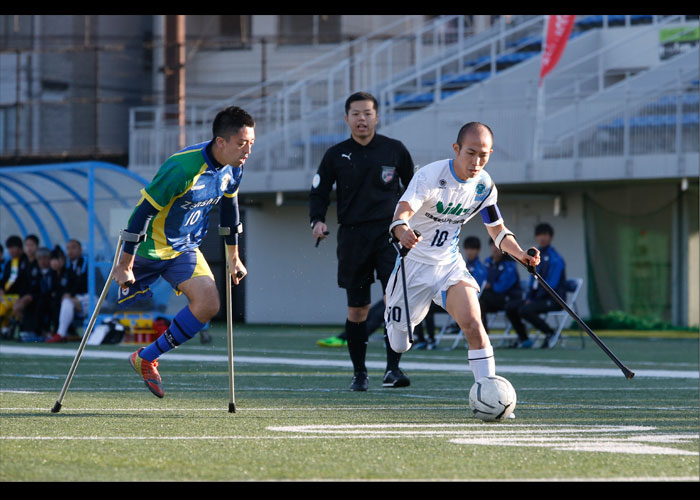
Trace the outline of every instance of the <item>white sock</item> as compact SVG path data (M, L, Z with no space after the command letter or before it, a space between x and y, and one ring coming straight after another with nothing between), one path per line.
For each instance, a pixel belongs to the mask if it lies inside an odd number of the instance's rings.
M60 336L65 337L67 336L68 329L73 320L74 316L74 305L72 301L68 298L64 298L61 303L59 314L59 320L57 332Z
M495 375L495 361L493 348L490 345L482 349L470 349L468 352L468 358L470 367L474 376L475 381L483 377Z

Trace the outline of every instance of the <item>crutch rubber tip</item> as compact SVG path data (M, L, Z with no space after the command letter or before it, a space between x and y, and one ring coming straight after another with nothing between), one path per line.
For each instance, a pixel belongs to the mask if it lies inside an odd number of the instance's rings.
M235 413L236 411L235 407L235 403L231 402L229 403L228 412L231 413Z
M51 410L51 413L57 413L61 410L62 404L57 401L54 405Z

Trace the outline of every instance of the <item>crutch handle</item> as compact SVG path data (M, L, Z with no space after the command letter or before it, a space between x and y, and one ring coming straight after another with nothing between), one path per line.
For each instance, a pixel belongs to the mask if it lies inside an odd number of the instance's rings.
M408 253L410 250L411 249L401 246L400 249L400 255L403 257L405 257ZM421 237L421 233L417 230L414 229L413 231L416 237Z
M531 274L535 274L536 269L535 267L527 264L525 264L527 269ZM534 257L536 254L535 248L531 248L527 250L527 254Z

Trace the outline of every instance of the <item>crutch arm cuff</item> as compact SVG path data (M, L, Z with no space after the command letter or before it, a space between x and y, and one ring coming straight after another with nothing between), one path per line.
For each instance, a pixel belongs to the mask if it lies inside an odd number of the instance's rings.
M124 229L120 230L120 236L123 242L123 252L130 255L134 255L139 244L146 240L146 233L138 233L130 232Z
M501 249L501 245L505 237L509 235L513 236L515 238L515 234L507 229L503 229L497 236L494 242L497 248Z
M397 219L390 224L389 231L390 236L392 241L396 242L400 240L395 236L394 232L394 228L395 228L400 225L406 225L409 230L411 228L410 227L407 221L403 219Z
M225 226L219 226L219 235L224 237L226 244L231 245L238 245L238 235L243 233L243 224L239 223L233 227Z
M145 241L147 236L146 233L133 233L123 229L121 231L121 237L124 242L133 243L137 244Z

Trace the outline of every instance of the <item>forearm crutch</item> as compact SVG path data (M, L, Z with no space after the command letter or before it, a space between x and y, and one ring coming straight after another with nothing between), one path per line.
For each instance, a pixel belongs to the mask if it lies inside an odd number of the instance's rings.
M627 379L631 379L636 375L617 358L617 357L603 342L586 324L551 287L537 272L535 267L527 264L507 253L503 252L509 257L524 266L555 300L579 325L591 338L610 358L620 369ZM527 251L529 256L534 256L535 252L532 248Z
M229 393L230 397L228 409L229 413L235 413L236 409L235 400L234 373L233 344L233 326L232 303L232 280L231 271L229 267L229 253L228 246L224 239L224 248L226 264L226 311L227 333L228 366L229 374ZM225 237L231 234L231 227L219 226L219 235ZM239 279L244 275L240 271L236 274Z
M71 383L84 349L95 323L102 305L110 287L115 268L120 258L123 242L130 242L139 243L145 239L145 235L134 234L121 230L119 236L111 269L88 324L81 341L68 374L61 391L59 397L51 410L52 413L58 413L61 409L63 399ZM131 286L134 282L127 282L126 285Z
M392 235L391 242L399 256L400 262L400 266L402 277L402 282L404 298L405 312L408 334L408 339L410 344L414 344L413 329L411 323L409 305L407 293L407 287L405 270L404 257L409 251L409 249L398 245L398 241ZM415 229L414 232L416 237L420 237L421 233Z

